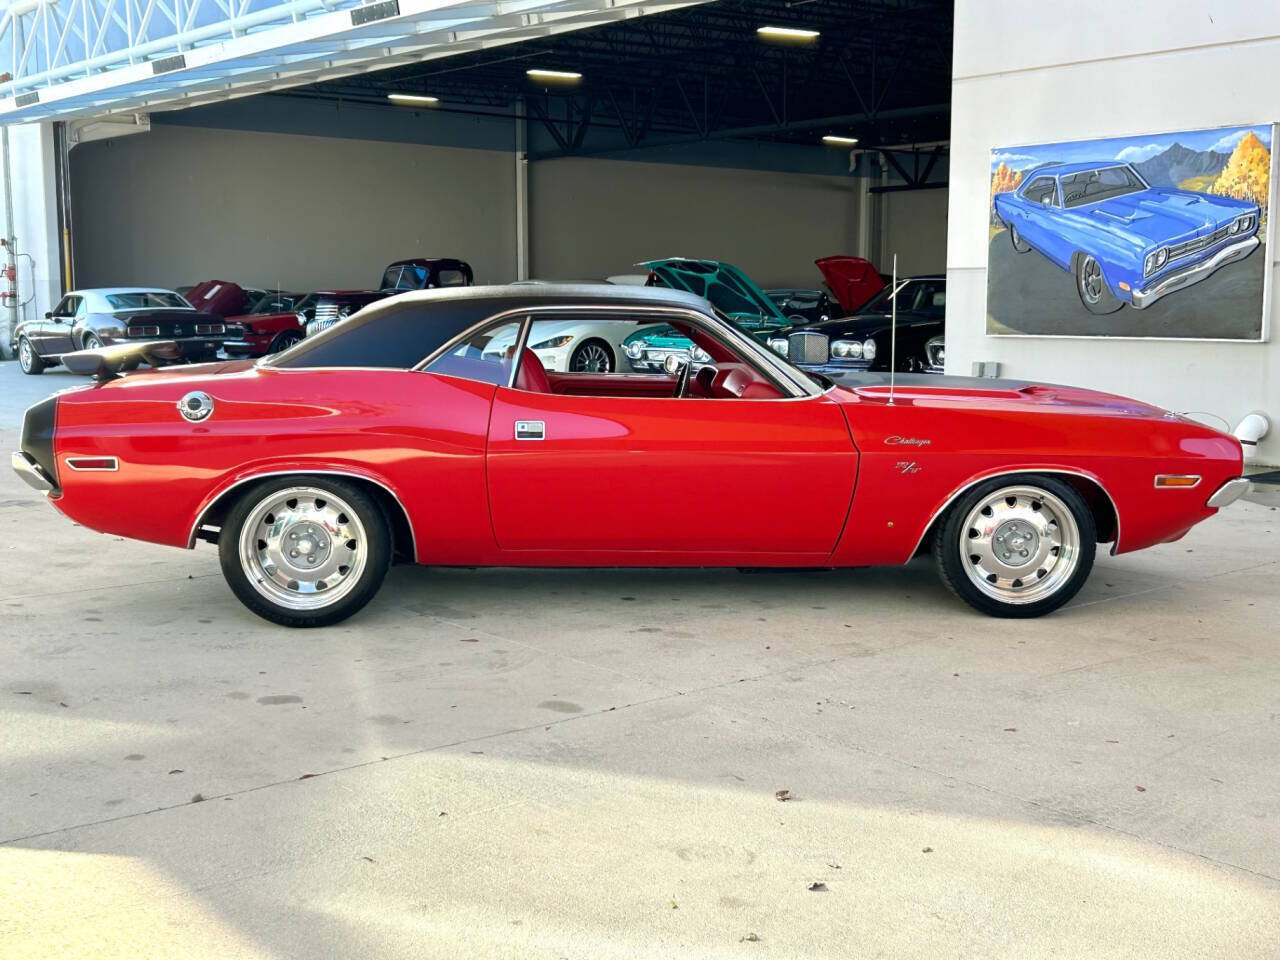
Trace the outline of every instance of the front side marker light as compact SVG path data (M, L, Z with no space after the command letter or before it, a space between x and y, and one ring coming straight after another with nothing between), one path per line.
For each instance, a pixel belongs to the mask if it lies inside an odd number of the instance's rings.
M1186 489L1197 487L1201 481L1201 475L1184 475L1166 474L1164 475L1156 475L1154 485L1157 489L1181 488Z

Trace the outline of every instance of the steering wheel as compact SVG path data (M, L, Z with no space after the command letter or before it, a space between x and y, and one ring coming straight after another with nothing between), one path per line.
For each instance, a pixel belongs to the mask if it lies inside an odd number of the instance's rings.
M691 358L682 364L676 378L676 384L673 395L674 398L682 398L687 395L691 374L693 364Z

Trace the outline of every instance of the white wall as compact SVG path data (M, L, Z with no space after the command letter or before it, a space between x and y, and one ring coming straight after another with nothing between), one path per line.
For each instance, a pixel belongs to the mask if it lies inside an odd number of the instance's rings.
M376 283L386 262L414 256L457 256L472 263L478 282L506 282L515 276L514 169L509 152L189 127L155 125L149 133L80 145L71 152L77 285L149 284L171 287L215 278L302 291L327 287L367 288Z
M985 334L986 261L988 242L989 154L992 147L1269 122L1280 119L1280 4L1199 0L1078 0L1065 18L1062 6L1006 0L956 0L947 262L948 278L947 371L968 374L972 360L998 360L1005 375L1072 383L1123 393L1176 410L1208 411L1235 423L1253 409L1265 409L1278 424L1258 452L1269 463L1280 463L1280 329L1276 295L1271 302L1271 341L1263 344L1148 341L992 338ZM1276 251L1272 247L1270 268L1274 287Z
M948 189L928 189L877 194L874 201L882 204L880 224L882 233L881 256L875 261L882 272L891 273L892 257L897 253L898 276L930 274L938 275L945 272L947 260L947 239Z
M543 160L530 165L530 209L532 276L553 279L579 279L631 272L635 262L674 255L726 260L740 267L762 286L818 286L822 280L812 261L824 255L857 252L856 188L854 178L583 158Z
M61 289L52 124L32 125L10 127L10 161L14 218L12 230L7 223L3 232L16 237L18 252L28 254L30 258L20 257L17 266L19 301L31 300L17 312L17 322L43 315L61 295ZM8 350L7 326L9 311L0 311L0 323L6 327L0 348ZM0 215L3 215L3 202L0 198Z

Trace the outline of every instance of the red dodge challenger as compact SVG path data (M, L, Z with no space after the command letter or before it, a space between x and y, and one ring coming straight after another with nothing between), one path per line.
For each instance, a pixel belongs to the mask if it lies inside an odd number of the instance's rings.
M1243 493L1241 445L1232 437L1136 400L1069 387L1022 382L899 376L892 392L884 374L848 374L835 381L804 372L748 336L697 296L661 288L544 285L421 291L387 299L269 359L123 373L161 345L120 346L68 355L99 382L49 398L28 410L14 468L67 516L93 530L188 548L203 540L216 543L227 584L246 606L268 620L294 626L331 625L368 604L395 559L432 565L852 567L904 563L923 550L931 552L947 586L980 612L1007 617L1041 616L1069 601L1090 574L1098 542L1122 553L1174 540ZM674 357L666 373L551 373L531 349L585 319L635 326L673 325L712 358L694 369ZM598 522L660 500L671 505L636 524ZM820 349L800 333L791 354Z

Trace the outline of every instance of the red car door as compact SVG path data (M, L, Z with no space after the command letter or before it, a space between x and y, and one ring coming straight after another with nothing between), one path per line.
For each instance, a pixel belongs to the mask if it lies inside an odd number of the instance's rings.
M565 395L498 387L491 416L487 460L490 506L497 543L505 551L533 550L674 553L690 556L789 554L821 559L833 551L848 513L857 471L857 455L840 406L825 397L771 400Z

